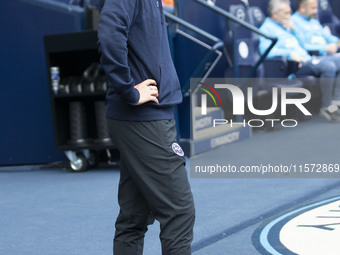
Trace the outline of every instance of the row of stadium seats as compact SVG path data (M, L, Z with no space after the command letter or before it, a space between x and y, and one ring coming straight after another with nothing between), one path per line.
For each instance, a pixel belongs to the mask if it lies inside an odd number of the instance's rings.
M298 63L281 58L267 59L254 71L254 66L261 57L258 50L259 39L259 35L255 32L244 26L222 16L216 10L212 10L206 5L199 4L197 0L189 0L185 1L177 0L177 12L179 17L190 22L223 40L225 45L225 55L227 63L223 62L224 70L222 76L210 76L213 77L245 77L284 78L287 83L283 82L282 86L304 87L312 90L312 98L315 98L311 105L316 108L310 110L315 113L318 112L320 105L320 90L318 85L318 80L313 77L296 77L300 79L295 79L295 73L298 69ZM251 25L255 28L259 28L267 16L267 5L269 0L264 1L252 0L206 0L206 3L220 8L228 12L239 19ZM319 16L320 22L334 34L339 36L339 20L332 11L332 7L328 0L319 0ZM180 53L178 56L179 62L189 54L197 57L198 51L193 52L184 44L177 47L178 52L183 52L183 58ZM270 92L272 88L271 85L277 87L278 83L269 84L261 81L258 83L254 84L254 91L261 91L265 90ZM296 0L292 1L292 10L296 11ZM178 68L179 72L181 73L182 68ZM258 101L266 101L261 99Z
M258 83L254 89L258 91L263 90L271 91L272 86L278 87L283 86L300 87L304 87L308 89L312 92L312 102L309 106L311 111L317 113L321 104L320 97L320 89L318 85L318 79L311 77L301 76L296 79L291 77L296 77L295 73L298 69L298 64L280 57L272 59L266 59L259 67L256 72L252 73L253 67L260 57L258 49L259 39L259 35L251 31L247 28L241 25L229 20L227 26L224 36L224 40L226 52L233 61L231 66L225 70L225 77L253 77L276 78L289 78L279 82L270 82ZM267 0L265 5L255 5L261 1L257 1L252 4L247 1L240 1L240 4L230 4L228 11L237 18L246 22L258 28L262 25L267 15L266 10ZM324 18L322 24L330 29L333 34L337 34L336 21L330 21L330 17L335 20L339 20L332 12L331 6L327 0L319 0L319 17L327 17L328 19ZM296 1L293 1L293 11L296 11Z
M228 76L245 77L259 57L258 50L258 36L246 28L229 20L224 37L227 53L233 61L232 68L227 69L225 76L230 77ZM266 8L268 1L239 1L241 4L230 4L227 10L236 17L257 27L260 27L267 15ZM333 12L330 3L326 0L319 0L319 8L318 17L322 25L332 34L339 35L340 22ZM294 70L294 66L286 64L282 65L272 61L265 61L264 63L253 77L264 77L268 78L273 77L282 77L289 76ZM292 1L292 10L296 11L296 0ZM216 4L218 7L219 1L217 0Z
M184 1L178 0L176 1L178 12L178 16L183 19L224 40L226 50L225 52L227 63L224 63L224 72L218 72L217 76L225 75L227 77L243 77L249 75L249 68L254 65L259 56L258 49L258 35L252 32L248 29L231 21L226 20L225 18L198 4L196 0L188 0ZM256 0L206 0L206 1L231 13L236 17L258 28L262 23L267 15L267 5L269 0L260 1ZM339 35L340 20L334 15L330 0L319 0L319 16L320 22L334 34ZM265 74L263 64L252 77L264 77L276 76L279 75L270 71ZM280 77L288 75L292 68L284 68L280 65ZM296 11L296 0L291 1L293 11ZM182 52L189 54L191 49L189 47ZM185 48L185 45L179 45L177 48ZM183 49L178 49L180 53ZM266 66L272 67L271 64Z

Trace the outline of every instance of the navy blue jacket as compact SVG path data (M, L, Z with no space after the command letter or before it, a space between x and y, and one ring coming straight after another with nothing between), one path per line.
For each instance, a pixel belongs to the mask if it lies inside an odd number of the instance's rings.
M111 119L133 121L146 121L172 119L174 105L181 103L182 97L179 81L171 58L165 20L163 13L161 0L106 0L102 10L98 30L98 37L99 49L101 56L100 60L108 79L109 87L107 94L107 117ZM133 87L147 79L154 79L157 83L159 94L158 98L159 105L153 102L149 102L138 106L134 105L139 101L139 92Z

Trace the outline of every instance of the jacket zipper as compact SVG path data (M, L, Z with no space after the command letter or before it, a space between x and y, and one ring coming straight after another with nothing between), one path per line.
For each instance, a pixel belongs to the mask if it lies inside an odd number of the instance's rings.
M163 7L162 0L156 0L156 7L159 9L160 13L161 22L162 24L164 23L163 20L164 20L163 15Z

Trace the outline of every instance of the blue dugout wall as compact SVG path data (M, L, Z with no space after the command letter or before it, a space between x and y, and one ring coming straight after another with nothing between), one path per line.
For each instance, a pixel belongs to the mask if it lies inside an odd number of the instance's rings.
M62 152L56 151L54 141L53 126L46 63L43 40L43 35L81 31L84 26L84 12L82 8L51 0L1 0L0 7L0 92L0 102L1 106L0 113L0 165L29 164L52 162L65 158Z

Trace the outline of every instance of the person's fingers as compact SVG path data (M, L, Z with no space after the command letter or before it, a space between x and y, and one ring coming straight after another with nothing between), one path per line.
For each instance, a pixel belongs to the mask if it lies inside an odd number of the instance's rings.
M155 95L153 94L158 94L158 88L155 86L150 85L149 88L152 94Z
M140 105L150 101L152 101L158 104L159 104L159 102L157 98L159 94L156 81L152 79L148 79L136 85L135 88L139 91L140 95L140 99L137 105Z
M159 95L157 91L153 92L149 95L151 96L158 97L158 95Z
M158 99L154 96L151 96L150 101L152 101L158 104L159 104L159 103Z
M152 79L148 79L144 81L143 80L142 84L149 85L157 85L156 81Z

